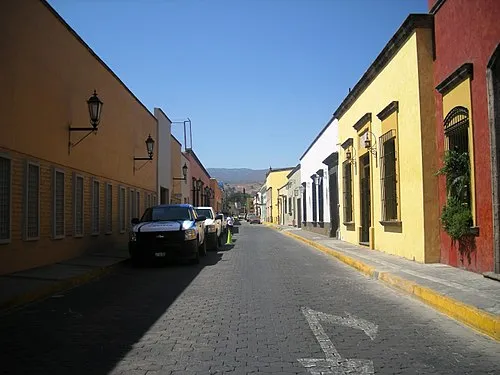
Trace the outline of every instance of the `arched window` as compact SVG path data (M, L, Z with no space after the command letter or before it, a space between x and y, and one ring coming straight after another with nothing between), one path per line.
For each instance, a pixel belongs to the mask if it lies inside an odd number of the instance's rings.
M461 152L469 152L469 140L468 136L469 120L469 112L467 108L460 106L456 106L447 114L444 120L444 131L446 138L446 149Z

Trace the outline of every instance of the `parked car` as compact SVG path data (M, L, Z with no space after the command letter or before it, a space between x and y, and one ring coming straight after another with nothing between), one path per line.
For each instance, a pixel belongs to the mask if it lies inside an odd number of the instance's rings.
M142 217L131 219L132 226L129 239L129 252L133 263L138 264L148 260L169 259L188 259L195 263L199 263L200 255L206 255L205 227L206 216L198 215L192 205L186 204L172 204L170 205L159 205L146 209Z
M222 242L222 233L223 235L222 226L222 215L216 215L212 207L195 207L195 210L198 215L206 216L205 225L205 235L208 249L217 250Z
M254 214L249 214L247 217L247 221L251 224L261 224L261 222L260 217Z

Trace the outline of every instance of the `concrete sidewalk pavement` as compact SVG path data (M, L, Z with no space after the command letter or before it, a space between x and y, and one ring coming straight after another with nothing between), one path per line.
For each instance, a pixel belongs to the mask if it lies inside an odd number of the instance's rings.
M381 281L388 285L415 297L443 313L495 339L500 341L500 282L486 278L479 274L442 264L421 264L402 258L314 233L296 228L264 223L268 226L278 230L284 234L306 243L325 253L331 255L371 277Z
M129 258L128 250L115 250L113 251L99 252L87 254L68 260L45 266L0 276L0 312L4 313L15 308L41 299L84 283L104 275L115 267Z

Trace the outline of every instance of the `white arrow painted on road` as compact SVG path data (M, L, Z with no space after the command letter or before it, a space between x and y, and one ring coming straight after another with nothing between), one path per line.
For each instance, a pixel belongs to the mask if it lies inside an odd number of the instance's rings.
M346 312L346 316L344 317L319 312L303 306L302 311L312 331L325 354L325 358L315 359L297 359L313 375L334 375L355 374L366 375L375 373L372 360L347 359L343 359L324 330L320 322L335 324L361 330L373 341L378 333L378 326L375 324Z

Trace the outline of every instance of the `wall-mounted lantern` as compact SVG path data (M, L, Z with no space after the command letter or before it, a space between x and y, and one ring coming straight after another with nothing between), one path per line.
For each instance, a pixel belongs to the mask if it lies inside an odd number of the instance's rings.
M135 161L145 160L146 161L151 161L153 158L154 151L154 147L155 141L149 134L145 142L148 155L147 157L134 157L134 171L139 169L135 169Z
M68 154L70 154L72 148L76 147L76 146L91 134L97 132L101 117L103 103L97 95L96 91L95 89L93 95L87 100L87 104L89 113L91 127L74 127L69 126ZM83 131L89 132L74 144L71 140L71 132Z
M152 135L148 135L148 137L145 142L148 155L147 157L134 157L134 160L152 160L153 158L153 154L155 141L154 140L151 136Z
M351 161L352 157L352 153L349 149L345 152L345 156L347 161Z
M173 180L179 180L186 181L187 177L188 168L186 164L186 162L182 168L182 170L183 178L181 178L173 177Z
M203 181L200 179L199 178L196 182L197 189L198 191L201 190L201 189L203 185Z
M299 187L300 193L301 195L304 194L306 188L302 185Z
M371 131L367 130L365 134L364 143L364 147L374 156L377 164L377 152L376 137ZM374 139L372 141L371 137L372 138Z

